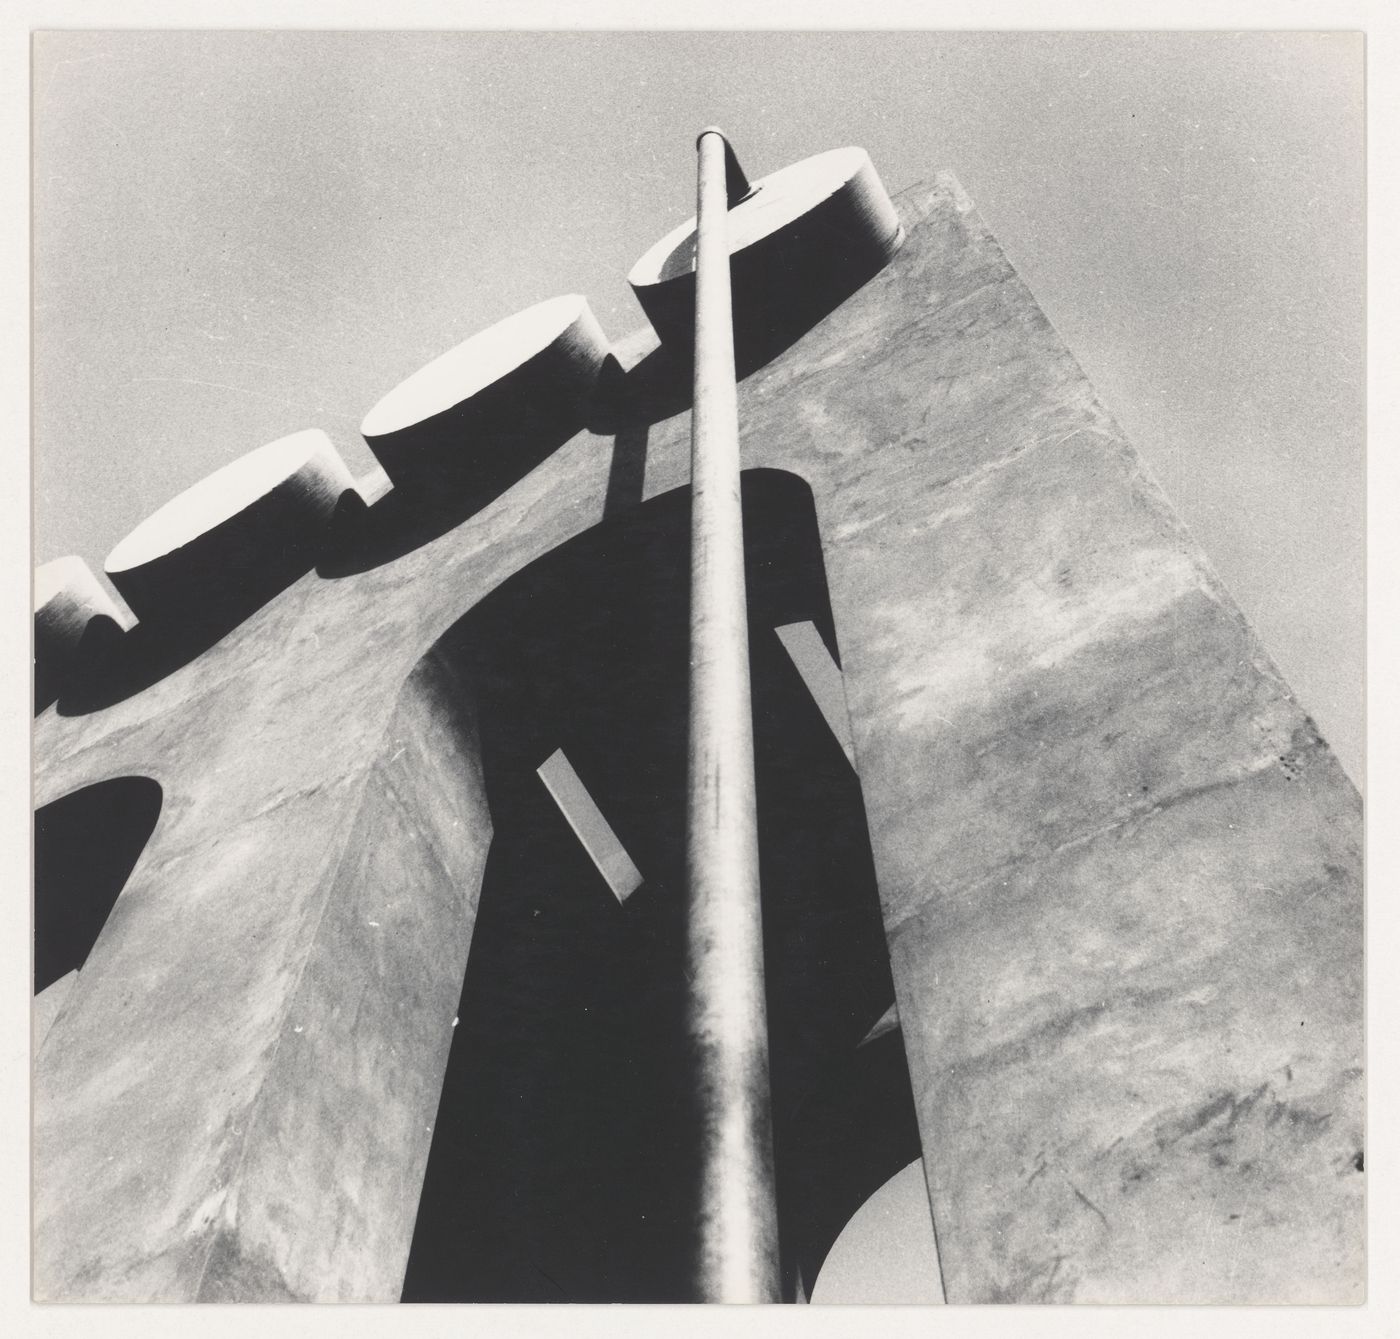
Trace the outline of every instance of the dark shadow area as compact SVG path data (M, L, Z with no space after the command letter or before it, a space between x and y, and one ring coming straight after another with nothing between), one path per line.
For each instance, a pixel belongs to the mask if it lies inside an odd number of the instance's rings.
M892 250L871 235L863 219L843 209L818 207L780 232L758 240L733 255L731 280L736 371L741 380L778 357L882 270L891 258ZM683 239L660 271L668 279L651 290L642 304L659 336L679 360L689 365L694 335L693 238Z
M615 358L610 358L599 381L598 393L591 408L588 424L591 431L601 435L621 433L637 427L645 427L690 409L693 398L693 361L689 344L677 350L663 343L645 354L630 369L624 370Z
M372 506L345 501L334 526L334 543L316 566L324 578L345 577L391 562L447 533L503 495L582 429L591 416L605 377L601 369L580 394L576 376L541 374L550 350L455 407L368 443L395 486ZM552 394L541 391L541 386L558 388Z
M34 990L36 994L84 964L110 912L154 830L162 805L162 789L155 781L138 775L96 783L38 808L34 821Z
M34 710L36 717L57 700L71 682L81 674L83 667L108 656L125 631L110 615L98 614L89 619L75 646L66 652L44 654L40 649L41 643L36 630L34 677Z
M606 521L518 574L453 627L433 653L457 667L479 705L484 775L494 832L402 1298L406 1301L682 1301L691 1298L698 1164L685 1026L684 899L690 492L679 489ZM743 476L774 1122L785 1296L795 1296L799 1265L808 1284L851 1212L918 1151L900 1041L857 1046L894 997L858 782L773 630L809 618L836 652L810 490L791 474L754 470ZM646 881L620 906L535 772L560 747Z
M397 486L368 507L357 494L346 493L336 513L331 544L315 569L320 577L334 579L367 571L403 556L451 531L500 494L483 489L480 495L457 495Z
M609 518L640 503L644 493L646 460L649 432L647 423L635 423L616 432L604 504L604 517Z

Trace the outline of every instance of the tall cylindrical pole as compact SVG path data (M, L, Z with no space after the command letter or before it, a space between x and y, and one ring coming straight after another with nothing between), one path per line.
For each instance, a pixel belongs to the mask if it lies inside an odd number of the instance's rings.
M699 135L692 473L689 755L688 759L688 902L689 1034L697 1071L702 1143L697 1289L702 1301L779 1302L780 1298L777 1227L773 1168L758 850L727 214L727 161L734 158L721 132L710 128Z

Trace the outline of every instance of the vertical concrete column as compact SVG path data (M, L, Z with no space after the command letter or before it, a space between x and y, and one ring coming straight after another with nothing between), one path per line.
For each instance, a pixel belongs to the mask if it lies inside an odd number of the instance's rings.
M692 482L689 748L688 753L688 901L689 1035L697 1070L702 1162L696 1283L702 1301L775 1302L780 1300L772 1146L736 396L727 222L727 161L734 158L722 134L710 127L699 135Z

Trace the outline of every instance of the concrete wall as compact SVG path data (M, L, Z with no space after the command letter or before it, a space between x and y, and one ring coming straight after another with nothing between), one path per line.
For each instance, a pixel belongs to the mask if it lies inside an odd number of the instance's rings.
M740 389L745 464L797 472L813 488L949 1301L1348 1301L1362 1292L1360 807L1357 795L952 178L942 177L898 201L910 238L890 267ZM308 575L191 664L103 711L44 714L36 724L38 802L123 772L152 776L166 791L165 817L36 1058L36 1293L55 1299L397 1296L393 1265L446 1043L437 1033L484 848L463 729L432 742L432 712L393 716L409 674L443 631L509 574L617 508L687 482L689 417L673 403L611 435L582 432L465 523L394 558L341 577ZM440 818L450 802L474 836L453 855ZM383 1059L388 1036L414 1039L409 1058ZM385 1146L381 1123L415 1138ZM643 335L624 362L645 368ZM431 894L408 894L414 868Z
M346 1301L395 1299L403 1278L491 833L470 699L431 652L408 679L369 774L295 987L286 1000L281 1034L244 1133L242 1158L217 1220L198 1294L199 1300L230 1301L253 1297Z

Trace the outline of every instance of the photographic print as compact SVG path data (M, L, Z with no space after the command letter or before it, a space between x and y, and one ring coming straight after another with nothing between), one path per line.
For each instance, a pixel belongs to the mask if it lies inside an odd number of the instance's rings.
M34 911L32 1285L35 1302L1355 1304L1365 1299L1361 731L1365 217L1363 35L1353 32L150 30L33 34Z

